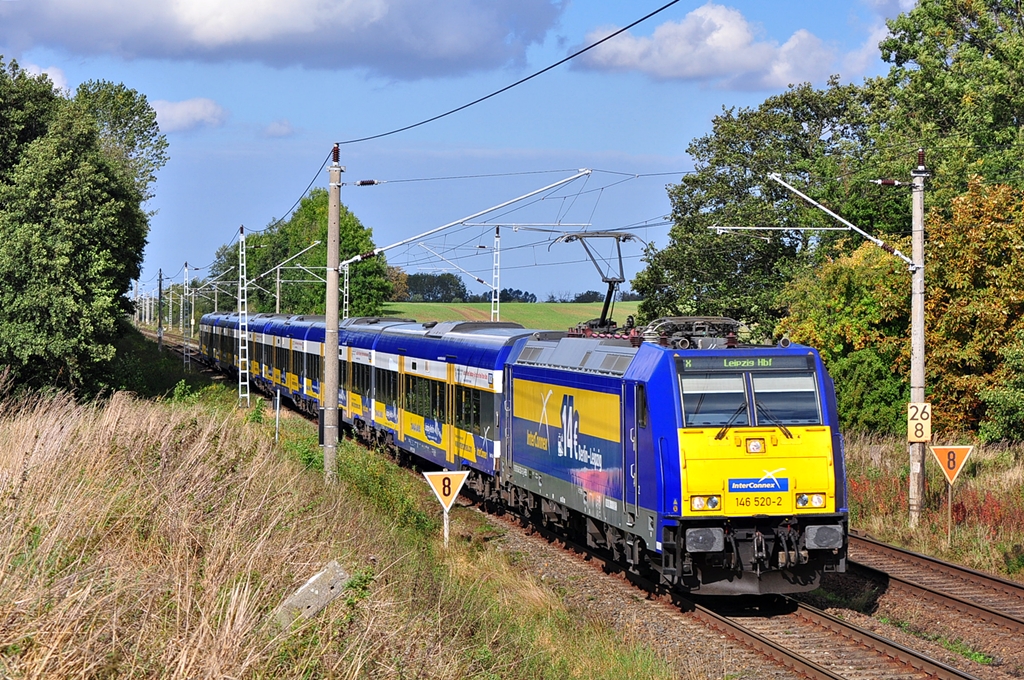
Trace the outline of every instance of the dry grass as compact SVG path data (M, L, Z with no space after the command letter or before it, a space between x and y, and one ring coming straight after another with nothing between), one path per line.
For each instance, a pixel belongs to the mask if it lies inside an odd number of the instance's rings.
M894 437L857 436L848 439L846 450L852 527L867 531L880 538L923 552L959 562L971 567L1020 579L1024 576L1024 447L1003 444L987 445L965 436L944 436L943 442L974 444L975 448L954 486L952 540L947 542L947 487L945 479L931 453L926 451L926 498L922 521L913 529L909 528L907 499L909 460L906 442Z
M624 644L611 629L571 620L554 596L478 547L458 545L446 553L436 545L436 506L423 485L413 488L408 475L368 461L371 454L351 446L341 446L342 470L369 471L373 480L358 479L331 490L295 456L273 446L272 427L246 421L238 411L212 408L205 399L196 405L153 403L118 394L104 404L83 405L61 396L0 405L0 676L16 678L237 678L284 677L397 678L670 677L670 671L646 647ZM273 608L333 558L356 575L344 594L315 619L280 632L271 623ZM405 503L375 503L360 491L369 483L379 498L413 497ZM288 427L313 429L301 420Z

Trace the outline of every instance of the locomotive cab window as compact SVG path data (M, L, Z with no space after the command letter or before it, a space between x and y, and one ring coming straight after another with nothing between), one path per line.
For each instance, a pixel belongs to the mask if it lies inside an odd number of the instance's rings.
M646 389L644 385L638 384L636 388L635 406L637 427L646 428L648 423L648 418L647 413L648 409L647 404Z
M752 375L756 416L759 425L817 425L822 423L818 394L814 374L809 373L772 373Z
M746 426L750 424L744 382L742 374L721 373L717 374L681 374L679 378L683 407L685 427L722 426L729 424L733 426Z

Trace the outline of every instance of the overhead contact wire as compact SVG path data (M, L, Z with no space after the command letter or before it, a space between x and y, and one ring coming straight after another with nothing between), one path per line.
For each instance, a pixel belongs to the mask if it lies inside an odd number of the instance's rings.
M419 122L374 135L342 141L337 145L345 145L378 139L416 128L446 117L492 98L531 80L589 51L653 17L679 2L681 0L671 0L671 1L624 27L599 40L536 72L498 90L458 107Z

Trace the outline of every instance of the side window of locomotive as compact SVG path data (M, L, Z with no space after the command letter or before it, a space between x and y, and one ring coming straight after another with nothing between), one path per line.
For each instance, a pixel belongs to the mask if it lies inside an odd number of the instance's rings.
M648 408L645 385L636 385L636 396L635 400L636 420L638 427L642 428L646 428L648 423Z
M679 378L683 405L685 427L722 426L729 424L733 426L745 426L750 424L743 378L741 374L681 374Z
M817 389L814 373L782 373L754 374L752 377L758 424L768 426L776 424L791 425L816 425L822 422Z

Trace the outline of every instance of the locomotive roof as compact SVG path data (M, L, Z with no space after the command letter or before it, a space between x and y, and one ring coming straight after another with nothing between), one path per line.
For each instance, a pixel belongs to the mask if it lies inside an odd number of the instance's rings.
M556 340L542 334L537 334L526 343L515 363L519 365L532 365L621 376L625 373L637 352L637 348L623 340L608 338L592 338L564 337Z

